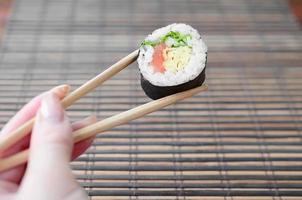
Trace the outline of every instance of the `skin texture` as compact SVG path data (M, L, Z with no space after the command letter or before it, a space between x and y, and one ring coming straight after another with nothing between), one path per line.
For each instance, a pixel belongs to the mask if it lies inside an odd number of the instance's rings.
M83 153L91 144L94 138L90 138L86 140L73 145L71 131L82 128L95 122L96 118L92 116L78 122L71 124L60 103L60 99L64 97L68 91L67 86L55 88L49 92L40 95L36 97L21 109L5 126L0 133L0 137L4 137L16 128L36 115L37 116L35 125L31 134L4 152L1 152L0 156L5 157L30 147L30 154L27 166L25 165L0 173L0 199L13 200L25 199L36 200L55 200L70 199L77 200L88 199L87 195L77 182L70 168L70 160L74 159Z

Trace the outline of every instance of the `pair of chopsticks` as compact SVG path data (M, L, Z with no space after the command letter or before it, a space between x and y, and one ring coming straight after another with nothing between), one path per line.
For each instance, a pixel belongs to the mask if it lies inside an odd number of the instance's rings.
M208 90L206 85L202 85L202 86L186 91L155 100L105 119L83 128L73 132L73 137L74 143L78 142L108 130L112 128L126 123L135 119L137 119L174 103L192 96L200 92ZM82 97L93 90L107 80L135 61L138 56L139 50L136 50L120 60L97 76L87 82L64 98L61 102L63 107L67 108ZM35 118L33 118L18 128L0 141L0 152L2 152L13 145L31 132L34 124ZM26 162L29 155L29 151L28 149L8 157L0 159L0 172L10 169Z

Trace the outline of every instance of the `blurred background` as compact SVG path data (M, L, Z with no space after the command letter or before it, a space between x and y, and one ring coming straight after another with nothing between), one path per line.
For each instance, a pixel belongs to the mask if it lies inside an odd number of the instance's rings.
M98 136L90 150L71 165L75 174L92 199L257 199L302 199L302 71L301 67L302 59L302 1L296 0L102 0L0 0L0 128L26 102L39 93L59 84L67 83L76 88L124 56L136 49L147 34L160 27L176 22L187 23L198 29L209 48L206 82L209 86L209 91L125 125L116 128ZM95 112L100 119L116 114L149 101L140 87L138 65L134 63L89 95L71 107L68 112L73 121Z

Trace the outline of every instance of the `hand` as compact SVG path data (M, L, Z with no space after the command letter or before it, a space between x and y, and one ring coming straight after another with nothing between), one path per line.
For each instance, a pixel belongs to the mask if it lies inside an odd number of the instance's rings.
M3 129L0 134L0 137L4 137L12 131L33 117L37 114L36 121L31 136L28 136L4 152L3 151L1 157L5 157L28 148L30 140L30 153L27 165L19 166L13 169L0 173L0 199L13 200L25 199L34 200L57 200L68 199L76 200L89 199L84 190L80 187L72 173L69 162L84 152L91 144L94 138L90 138L84 141L78 143L73 146L72 135L72 131L86 126L96 121L95 117L91 117L75 123L71 125L68 118L65 114L59 100L63 98L68 91L68 86L61 86L54 89L35 98L21 109L10 121Z

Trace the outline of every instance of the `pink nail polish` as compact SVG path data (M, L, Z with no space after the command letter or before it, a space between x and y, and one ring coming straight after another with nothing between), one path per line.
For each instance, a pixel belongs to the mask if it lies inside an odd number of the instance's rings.
M43 98L40 110L40 112L44 120L48 120L52 122L60 122L64 120L64 111L59 100L53 93L48 93L50 94L45 95L45 97Z

